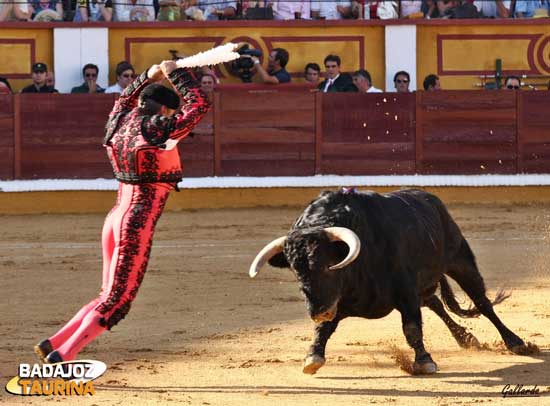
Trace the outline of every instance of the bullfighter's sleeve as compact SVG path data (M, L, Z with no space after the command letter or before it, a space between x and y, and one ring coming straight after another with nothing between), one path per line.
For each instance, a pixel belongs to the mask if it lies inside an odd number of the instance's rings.
M175 114L170 117L165 117L161 115L156 115L146 118L142 123L142 133L144 137L150 144L155 145L167 144L174 145L173 143L178 141L188 135L196 125L208 111L210 107L210 102L207 97L202 91L198 82L191 71L184 68L178 68L171 73L168 78L175 89L182 99L182 104L179 110Z

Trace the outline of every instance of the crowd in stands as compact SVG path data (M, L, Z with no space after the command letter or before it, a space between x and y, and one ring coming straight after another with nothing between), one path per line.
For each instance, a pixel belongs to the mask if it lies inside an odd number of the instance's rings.
M350 74L341 71L341 60L339 56L331 54L324 58L325 75L323 80L320 66L316 63L309 63L305 66L303 76L299 82L309 84L310 90L327 93L337 92L380 93L384 91L375 87L370 73L365 69L360 69ZM94 93L121 93L133 80L137 76L134 68L128 61L121 61L115 66L116 82L105 89L97 84L99 69L97 65L88 62L82 69L83 82L79 85L72 88L71 93L89 94ZM258 57L245 55L241 57L253 60L253 74L258 76L261 83L274 85L292 82L292 78L285 68L289 60L289 54L284 48L276 48L271 51L268 60L268 66L267 70L262 66ZM32 83L22 89L20 93L57 93L53 72L49 71L47 65L41 62L36 62L32 67ZM215 88L220 82L214 71L208 67L197 68L195 74L200 82L202 90L212 99ZM393 75L394 89L386 89L390 92L407 93L414 91L410 89L410 74L402 69ZM434 74L428 74L423 81L423 90L428 91L437 91L442 89L439 77ZM519 76L507 76L499 89L505 90L521 90L523 85ZM10 94L14 92L7 79L0 77L0 94L4 93ZM550 90L550 81L547 88Z
M258 19L292 20L301 19L338 20L342 19L453 18L528 18L549 17L550 0L411 0L389 1L355 0L269 0L262 1L242 0L231 1L225 0L27 0L0 0L0 21L73 21L77 22L98 21L112 21L133 22L156 21Z

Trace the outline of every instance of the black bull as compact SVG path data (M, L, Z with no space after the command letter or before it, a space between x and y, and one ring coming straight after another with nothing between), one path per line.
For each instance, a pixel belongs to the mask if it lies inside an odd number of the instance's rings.
M492 303L487 297L484 283L469 245L444 205L436 196L419 190L404 190L386 194L368 193L324 192L308 206L295 223L286 237L281 237L266 246L257 256L250 268L250 276L255 276L267 260L274 267L290 267L296 275L305 298L310 316L316 323L314 340L305 359L304 373L315 373L325 362L325 348L328 340L341 320L347 317L382 318L395 309L401 313L403 331L408 343L415 351L414 373L434 373L438 368L424 347L420 306L427 306L443 320L461 347L479 346L478 340L450 318L435 291L439 285L443 301L451 311L463 317L473 317L482 314L495 325L508 349L517 354L526 353L528 348L520 338L505 326L493 310L493 305L507 298L501 293ZM475 308L464 310L460 308L444 275L454 279L473 301Z

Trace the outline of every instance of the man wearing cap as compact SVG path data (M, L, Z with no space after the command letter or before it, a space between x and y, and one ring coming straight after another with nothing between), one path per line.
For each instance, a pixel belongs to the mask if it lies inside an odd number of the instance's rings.
M106 218L102 232L103 266L102 288L98 297L85 306L60 330L54 335L35 346L35 352L47 362L52 363L75 359L80 350L103 332L109 330L127 315L146 271L152 243L153 232L170 192L183 177L177 145L178 141L187 136L208 111L210 104L191 70L177 67L175 61L165 61L158 65L154 65L143 73L126 88L116 102L107 122L104 143L116 178L119 182L117 202ZM172 89L156 83L165 78L170 82Z
M39 62L32 65L32 76L33 84L26 87L21 90L21 93L58 93L58 91L53 87L47 85L47 72L48 70L46 64Z

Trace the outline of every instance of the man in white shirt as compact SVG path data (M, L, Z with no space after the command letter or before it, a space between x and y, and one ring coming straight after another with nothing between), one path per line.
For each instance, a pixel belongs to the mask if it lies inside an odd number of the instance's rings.
M382 90L379 89L372 86L372 81L370 73L366 69L361 69L356 71L352 74L353 83L357 88L359 92L372 93L382 93Z
M117 82L113 85L108 87L105 91L105 93L121 93L134 79L135 75L135 71L133 67L128 61L123 61L118 63L116 69Z
M478 12L482 13L483 17L504 18L508 18L509 16L511 0L493 0L495 1L480 0L474 1L474 6L477 8Z
M311 1L311 19L318 19L335 20L342 19L346 16L349 16L351 12L351 0L319 1L315 1Z
M310 19L310 0L272 0L267 4L272 7L274 18L276 20Z

